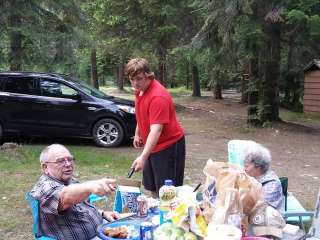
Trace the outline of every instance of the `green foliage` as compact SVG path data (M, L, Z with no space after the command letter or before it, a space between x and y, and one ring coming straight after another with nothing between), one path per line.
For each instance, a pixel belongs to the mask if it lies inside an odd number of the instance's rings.
M298 24L305 23L307 21L307 17L303 11L295 9L292 10L287 13L287 23L290 24Z
M320 39L320 16L318 15L314 15L309 18L310 30L310 34L312 37L316 39Z
M69 72L74 73L76 62L74 52L78 42L79 35L75 25L80 25L81 21L78 10L74 1L57 1L53 2L41 1L4 1L4 8L1 14L7 13L1 16L3 30L0 34L5 41L3 45L5 55L0 64L6 70L13 65L21 63L20 70L54 71L61 72ZM15 55L20 49L21 53L21 57L10 58L11 54ZM17 42L15 48L10 48L14 40L13 35ZM15 21L11 21L14 17Z

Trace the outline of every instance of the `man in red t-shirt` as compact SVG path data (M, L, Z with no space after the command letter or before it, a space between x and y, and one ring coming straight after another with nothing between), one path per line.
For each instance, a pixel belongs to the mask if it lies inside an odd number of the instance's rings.
M175 186L181 186L183 183L185 159L185 146L184 131L180 125L176 118L175 108L171 97L169 93L154 77L154 73L150 71L148 60L141 58L130 59L126 67L126 70L132 86L135 90L135 107L137 123L133 144L135 148L143 148L142 153L136 158L131 167L136 171L143 170L143 186L157 196L160 188L166 179L172 179Z

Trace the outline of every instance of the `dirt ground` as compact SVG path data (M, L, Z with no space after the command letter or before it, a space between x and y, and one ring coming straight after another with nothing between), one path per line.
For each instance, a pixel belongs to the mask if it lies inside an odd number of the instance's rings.
M272 165L272 169L280 176L287 176L289 179L289 186L288 191L292 192L307 209L311 210L314 208L316 195L320 186L320 122L313 121L295 122L285 122L274 124L273 127L256 129L246 127L246 106L239 103L239 95L232 93L224 93L224 100L215 100L210 93L206 96L199 98L193 98L189 96L183 96L174 99L177 106L178 117L182 124L186 133L187 155L185 175L185 181L190 184L195 185L200 181L204 182L204 175L202 170L209 158L215 161L227 161L227 144L229 140L236 139L253 140L264 145L271 151L273 160ZM136 150L132 150L132 154L137 154Z

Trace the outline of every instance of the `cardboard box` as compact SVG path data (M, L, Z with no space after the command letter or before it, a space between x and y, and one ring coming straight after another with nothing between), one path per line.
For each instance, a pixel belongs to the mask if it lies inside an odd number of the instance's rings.
M141 193L140 189L141 183L141 181L129 179L120 179L118 182L118 186L116 191L114 205L114 210L120 213L126 213L131 212L136 213L138 208L137 203L137 198Z

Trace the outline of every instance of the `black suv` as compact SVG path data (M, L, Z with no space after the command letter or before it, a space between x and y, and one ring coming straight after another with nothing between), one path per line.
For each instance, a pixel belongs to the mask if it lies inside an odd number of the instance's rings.
M132 101L116 98L105 94L83 83L77 82L65 75L46 73L24 72L2 72L0 75L0 141L5 134L16 133L29 136L83 137L92 138L98 146L111 147L117 146L124 140L133 136L136 124L134 106Z

